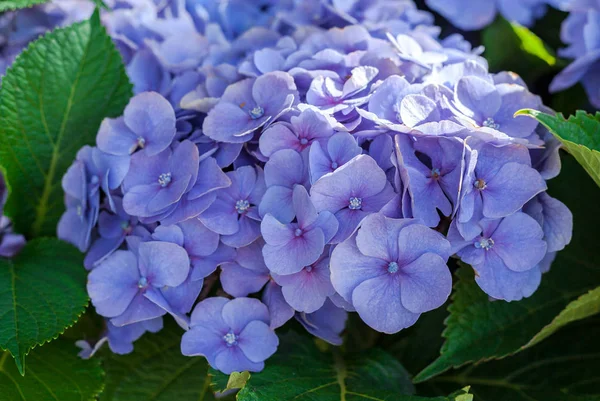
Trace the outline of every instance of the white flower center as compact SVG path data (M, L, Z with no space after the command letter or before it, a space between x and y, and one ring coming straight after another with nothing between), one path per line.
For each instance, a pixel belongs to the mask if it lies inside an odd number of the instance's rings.
M160 175L158 179L158 182L161 187L165 187L168 186L172 179L172 176L170 172L161 174Z
M238 200L235 205L236 211L237 209L238 214L242 214L246 212L247 212L248 208L249 210L250 204L248 200Z
M490 117L489 117L482 123L483 127L491 128L497 130L500 128L500 125L496 123L494 119Z
M230 332L223 336L223 338L226 343L228 347L230 347L236 344L237 344L237 338L235 334Z
M475 248L480 249L489 250L494 246L494 242L492 238L481 238L480 240L475 242L474 244Z
M251 118L255 120L261 118L264 114L264 110L262 107L258 106L256 106L248 112Z
M362 198L356 197L351 197L349 200L349 209L353 210L357 210L362 208Z
M399 270L399 266L398 266L397 262L390 262L387 268L388 272L392 274L397 272Z

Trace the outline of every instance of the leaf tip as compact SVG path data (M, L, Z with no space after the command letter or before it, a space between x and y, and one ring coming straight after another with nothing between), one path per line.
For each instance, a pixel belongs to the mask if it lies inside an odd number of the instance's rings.
M513 117L522 116L528 116L533 118L537 118L538 115L542 114L544 114L539 111L532 109L520 109L514 113Z

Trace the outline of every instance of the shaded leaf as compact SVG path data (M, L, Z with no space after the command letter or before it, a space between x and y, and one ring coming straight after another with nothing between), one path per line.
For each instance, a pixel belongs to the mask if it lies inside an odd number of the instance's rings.
M365 353L341 355L339 348L330 347L326 352L319 351L313 340L291 331L280 337L280 345L276 354L267 361L265 369L259 373L251 373L248 380L237 396L237 401L286 401L290 400L303 401L313 400L326 401L356 401L361 400L384 401L426 401L431 399L413 396L414 390L408 373L396 359L380 349L372 349ZM472 396L464 389L449 397L437 397L433 401L470 401Z
M600 335L600 318L593 318L584 321L580 321L568 326L537 346L510 357L477 365L472 365L458 371L439 376L423 384L432 394L438 394L469 382L475 400L498 401L600 401L600 343L597 339Z
M600 224L600 214L590 212L589 199L600 199L600 190L581 168L572 157L563 157L563 170L559 177L549 182L549 193L565 203L574 214L574 234L572 243L558 254L549 273L544 274L540 287L531 297L517 302L490 301L488 297L475 283L472 270L466 267L459 269L449 316L443 335L446 339L439 358L416 376L415 380L419 383L447 370L467 363L507 356L519 350L525 345L572 301L600 284L600 255L597 251L596 231Z
M25 357L30 349L53 339L74 323L83 312L88 301L85 285L86 272L83 268L83 257L79 251L71 245L54 238L42 238L28 242L21 252L12 259L0 259L0 347L13 355L19 371L23 374Z
M30 238L43 235L55 235L56 225L64 209L61 178L73 161L77 151L84 145L93 143L102 118L121 114L132 92L121 58L112 41L100 23L97 11L90 21L86 21L56 30L34 42L18 57L3 78L0 94L0 163L5 167L14 192L6 205L5 213L12 218L16 231Z
M515 114L520 115L525 115L535 118L554 134L556 138L560 140L566 148L584 168L594 180L599 187L600 185L600 111L593 115L589 114L584 111L579 110L567 119L560 113L553 116L535 110L527 109L522 109Z
M528 29L516 23L510 22L499 16L495 21L483 30L482 39L485 50L484 57L488 60L490 71L497 72L505 70L516 72L524 78L527 82L531 82L554 69L558 62L554 52L541 39Z
M525 348L530 347L540 342L548 337L564 326L572 322L583 319L596 314L600 313L600 287L597 288L581 296L576 300L571 302L567 306L550 324L546 326L528 343L523 347Z
M208 374L208 365L205 359L201 357L187 357L181 354L180 345L183 331L171 322L162 331L156 334L145 334L140 340L136 341L134 352L127 355L119 355L111 354L105 357L103 365L106 371L105 389L101 396L99 401L211 401L216 400L210 387L211 380Z
M84 361L77 356L77 347L71 342L60 339L43 347L35 349L29 356L30 363L26 376L21 376L7 352L0 353L0 401L93 401L103 388L103 373L99 360Z

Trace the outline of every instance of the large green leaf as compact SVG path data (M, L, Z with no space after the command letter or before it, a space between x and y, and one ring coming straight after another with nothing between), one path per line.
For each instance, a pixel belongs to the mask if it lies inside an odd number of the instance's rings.
M458 371L438 376L423 384L423 389L434 394L442 394L449 389L469 383L475 400L494 401L596 401L600 400L600 343L600 318L594 318L573 323L538 345L516 355L499 360L469 366Z
M559 253L549 273L544 274L540 287L531 297L517 302L490 301L487 295L480 290L473 278L472 270L466 267L459 269L459 279L456 285L447 325L443 335L446 339L439 358L425 369L415 378L417 382L426 380L447 370L467 363L506 356L519 350L525 345L572 301L600 284L600 255L597 243L597 229L600 225L600 214L590 211L590 201L600 198L600 190L573 159L563 156L563 171L557 178L549 182L549 193L564 202L574 214L574 234L572 243L563 251Z
M0 94L0 164L4 166L12 185L13 193L5 208L6 213L12 217L16 230L30 238L42 235L54 235L57 223L64 209L61 178L73 160L79 148L86 144L92 144L101 121L104 117L120 115L132 92L120 55L102 26L96 12L91 20L56 30L34 42L18 57L3 79Z
M18 9L31 7L35 5L44 3L50 0L0 0L0 12L11 10L16 10Z
M600 111L593 115L580 110L566 120L560 112L554 116L534 110L528 109L522 109L515 114L520 115L526 115L535 118L553 133L563 144L567 149L585 169L594 180L599 187L600 185Z
M540 342L548 337L564 326L572 322L583 319L596 314L600 313L600 287L598 287L585 294L571 302L558 316L554 318L552 322L546 326L538 333L534 337L525 347L530 347Z
M25 357L30 349L53 339L74 323L83 312L88 301L85 285L85 271L82 266L83 256L76 248L57 239L41 239L30 241L14 259L0 259L0 348L7 350L14 356L19 371L23 374Z
M237 396L237 401L357 401L361 400L382 401L472 401L472 396L461 390L450 397L440 397L432 399L413 396L414 390L408 373L397 360L382 350L372 349L364 353L343 355L336 349L320 350L313 340L291 331L280 337L280 345L276 354L267 361L265 369L259 373L251 373L249 378ZM222 389L226 380L217 376L216 383L218 389Z
M60 339L43 347L35 349L29 356L31 362L26 377L20 375L7 352L0 353L0 401L93 401L103 388L103 373L99 360L82 360L77 355L77 349L73 343Z
M181 354L180 346L183 330L171 324L160 332L156 334L147 334L135 343L135 349L133 353L128 355L110 355L105 358L104 365L106 372L106 386L99 401L210 401L215 400L210 384L211 380L208 374L208 366L206 360L201 357L186 357Z
M506 70L515 72L521 75L526 81L531 82L554 69L558 61L553 51L537 36L526 28L518 24L509 22L500 16L491 24L483 30L482 39L485 50L484 56L488 61L491 71L497 72Z

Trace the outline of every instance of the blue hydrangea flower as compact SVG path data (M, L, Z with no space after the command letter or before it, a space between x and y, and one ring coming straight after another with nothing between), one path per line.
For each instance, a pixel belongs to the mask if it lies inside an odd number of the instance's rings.
M459 248L458 255L464 262L470 264L477 273L475 279L479 286L488 294L494 298L514 301L531 295L538 288L541 278L541 272L538 265L546 255L547 245L543 240L544 232L538 223L531 217L521 212L517 212L500 220L483 219L479 224L482 232L471 241L466 241L457 236L458 241L453 241L453 247Z
M291 221L294 216L294 212L292 199L294 187L300 185L307 187L309 185L308 172L308 163L302 155L291 149L284 149L274 153L266 164L264 172L267 189L259 206L259 212L262 217L268 213L272 215L277 219L281 221Z
M130 170L123 183L123 190L124 194L123 203L124 210L131 215L142 217L158 217L175 208L178 202L186 192L190 191L194 185L198 176L199 158L198 151L195 145L188 141L184 141L173 151L169 148L154 156L149 156L144 153L140 152L131 157Z
M230 247L243 247L255 241L260 235L260 218L257 207L260 203L265 191L265 184L262 170L246 165L226 174L233 183L228 188L222 189L218 192L217 197L210 207L199 216L200 221L213 231L222 235L221 241Z
M244 297L261 290L270 278L270 274L269 270L265 264L262 252L264 241L260 239L247 246L237 249L236 256L232 261L221 264L221 270L220 279L224 290L229 294L235 297Z
M311 145L309 153L309 166L311 183L314 184L320 178L325 175L334 171L355 157L361 154L362 150L355 139L351 134L344 132L338 132L330 137L324 145L322 142L316 141Z
M568 44L569 48L558 50L561 56L576 59L555 77L549 87L551 93L562 91L572 86L578 82L582 83L590 101L595 107L600 107L600 57L600 5L594 2L574 0L567 2L566 8L571 12L564 22L561 28L561 38L563 42Z
M283 296L281 286L280 286L272 280L267 282L263 292L261 300L268 308L271 318L270 327L274 329L281 327L288 321L294 317L295 311L286 301Z
M278 150L285 149L292 149L298 152L301 152L308 148L315 142L324 144L330 136L334 133L331 121L326 116L310 108L303 111L297 116L292 116L289 123L282 122L272 125L264 131L260 138L260 150L263 155L269 157Z
M464 168L464 143L456 138L439 138L425 137L412 140L407 136L397 135L395 139L398 150L397 154L399 167L403 172L402 176L404 187L408 192L411 216L422 220L427 226L436 227L440 220L438 210L445 216L451 216L458 205L458 199L462 181Z
M406 219L391 219L379 214L371 214L363 220L358 231L335 248L331 257L331 279L334 287L341 296L355 307L362 320L376 330L387 333L394 333L415 323L420 314L439 307L447 300L452 288L452 278L446 262L450 254L450 243L440 234L414 220Z
M130 155L139 149L143 150L146 156L154 156L165 150L171 143L175 135L175 113L170 103L162 96L154 92L146 92L133 97L125 109L123 117L115 119L104 119L97 136L97 144L99 149L107 153L115 155Z
M471 151L463 182L460 208L458 214L459 231L467 238L472 238L479 229L475 226L482 217L491 218L499 218L507 216L519 210L531 199L537 194L547 189L546 183L537 171L530 167L530 161L527 149L519 145L514 145L501 147L485 144L479 150Z
M385 174L372 158L366 155L359 155L335 171L320 178L311 189L311 198L318 211L328 211L334 214L339 223L339 229L331 242L336 243L343 241L349 237L363 219L371 213L378 212L388 202L392 199L394 192Z
M225 91L219 102L211 109L203 123L203 133L213 139L224 142L241 143L249 141L256 130L271 122L281 115L289 110L298 96L293 79L289 74L281 72L273 72L254 79L243 80L229 86Z
M311 313L321 308L329 296L332 296L335 292L330 280L329 257L329 249L325 247L325 250L316 262L302 268L303 269L296 273L285 275L272 274L273 279L282 287L282 293L287 303L299 312Z
M483 0L475 1L453 0L426 0L427 6L449 19L452 24L463 30L479 30L491 23L494 19L497 12L510 21L514 21L525 26L531 26L535 20L542 17L545 13L547 0Z
M134 252L118 250L108 257L89 274L87 286L88 293L98 313L103 316L110 318L114 325L119 326L156 318L163 315L167 312L156 304L148 299L149 294L161 298L158 291L165 286L176 287L183 283L189 275L190 263L187 254L183 248L175 244L167 242L152 241L139 244L137 256Z
M283 275L296 273L317 261L323 251L325 246L335 235L338 229L338 223L333 214L328 211L317 212L304 186L296 185L293 190L293 208L296 218L294 222L290 220L284 221L279 220L270 214L265 215L261 224L261 231L266 244L263 248L263 254L267 267L274 273Z
M204 356L212 367L226 374L234 372L249 371L254 372L261 371L264 366L264 361L276 351L279 341L273 330L269 326L269 312L266 306L256 299L246 298L238 298L231 300L220 297L213 297L200 302L195 308L192 314L190 330L183 335L181 346L182 354L189 356Z
M295 317L309 333L333 345L338 346L342 345L343 341L341 334L344 330L348 315L344 309L338 307L328 298L321 308L311 313L297 313Z

